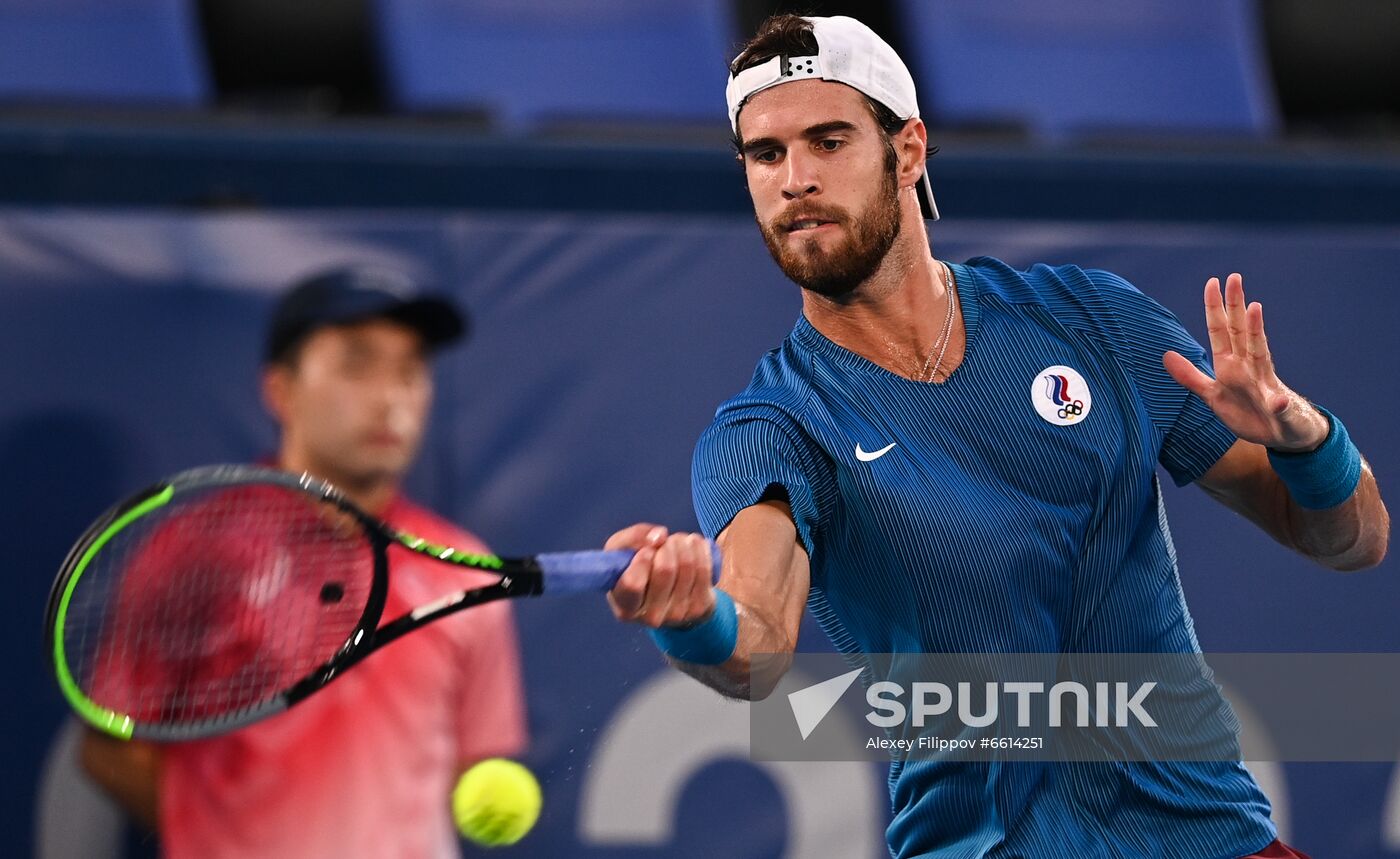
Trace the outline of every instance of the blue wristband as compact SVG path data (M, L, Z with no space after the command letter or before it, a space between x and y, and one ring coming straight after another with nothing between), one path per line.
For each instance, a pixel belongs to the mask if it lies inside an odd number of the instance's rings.
M737 615L733 599L722 590L715 588L715 609L706 621L694 627L684 629L674 628L658 628L649 630L652 639L662 652L676 660L703 665L717 665L728 661L736 648L738 627Z
M1267 451L1270 463L1300 507L1317 510L1334 507L1349 499L1359 483L1361 472L1361 456L1341 421L1325 409L1315 406L1329 421L1329 433L1322 445L1314 451L1302 453Z

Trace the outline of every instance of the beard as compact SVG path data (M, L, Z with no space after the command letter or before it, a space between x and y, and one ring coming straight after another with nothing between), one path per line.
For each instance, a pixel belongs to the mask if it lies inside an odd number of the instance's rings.
M838 245L828 252L815 237L789 241L790 234L782 224L758 222L769 253L786 276L804 289L837 300L847 296L873 275L883 261L900 232L900 218L895 171L891 169L886 172L878 193L859 216L853 218L844 209L815 206L796 208L782 216L784 223L810 218L833 222L846 228L849 235Z

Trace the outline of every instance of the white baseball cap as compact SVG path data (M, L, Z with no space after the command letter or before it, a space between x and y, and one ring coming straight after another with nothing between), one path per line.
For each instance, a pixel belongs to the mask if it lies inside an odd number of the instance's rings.
M919 117L914 81L908 69L893 48L866 25L850 17L804 17L811 25L818 48L817 55L799 57L777 56L729 77L726 92L731 129L738 134L738 113L753 94L780 84L807 79L821 79L845 84L887 107L901 120ZM926 169L918 184L920 202L926 218L937 220L939 216Z

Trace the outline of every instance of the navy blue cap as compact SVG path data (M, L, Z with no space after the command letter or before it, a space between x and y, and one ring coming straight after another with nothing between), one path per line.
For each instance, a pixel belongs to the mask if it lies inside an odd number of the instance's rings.
M265 358L269 363L282 359L290 349L316 330L327 326L347 324L378 318L391 319L415 329L431 351L463 338L468 333L469 316L445 295L423 293L412 279L401 273L374 268L348 267L321 272L298 281L283 295L273 312L267 336Z

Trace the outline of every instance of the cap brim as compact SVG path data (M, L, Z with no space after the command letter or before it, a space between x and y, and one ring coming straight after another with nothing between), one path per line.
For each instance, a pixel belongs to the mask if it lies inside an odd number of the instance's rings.
M380 316L398 321L416 330L430 349L437 349L466 338L470 331L470 316L445 297L424 296L405 301L378 314L369 314L366 318Z

